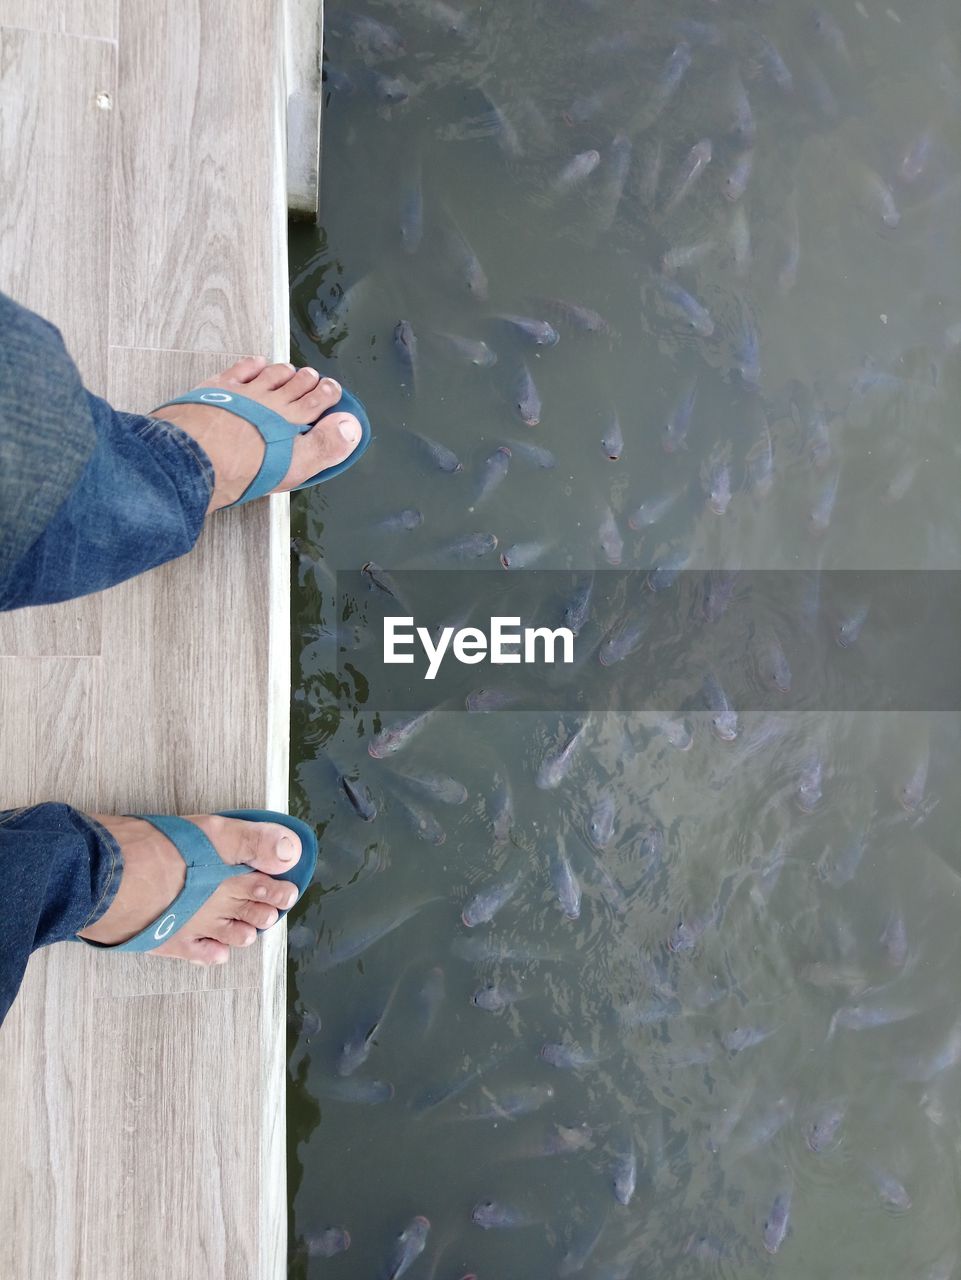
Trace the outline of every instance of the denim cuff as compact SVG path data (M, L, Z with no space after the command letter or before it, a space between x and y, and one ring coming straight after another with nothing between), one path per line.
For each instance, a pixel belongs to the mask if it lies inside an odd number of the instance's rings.
M166 420L138 415L119 413L118 417L126 422L132 434L151 447L156 453L158 461L176 486L192 516L196 513L198 526L202 525L214 489L215 475L213 466L207 454L196 440L175 424Z
M105 914L114 901L121 882L124 864L119 844L114 836L92 818L78 811L76 815L81 826L86 826L98 842L100 853L95 888L97 897L86 920L78 926L77 932L92 925Z

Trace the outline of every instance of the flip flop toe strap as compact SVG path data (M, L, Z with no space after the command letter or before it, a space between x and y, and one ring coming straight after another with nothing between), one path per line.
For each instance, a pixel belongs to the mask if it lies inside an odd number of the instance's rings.
M255 426L264 440L265 452L259 471L239 499L230 505L236 506L270 494L282 482L290 467L294 441L298 435L310 430L314 423L293 424L277 413L256 401L242 395L219 388L201 387L166 402L152 412L158 412L169 405L193 403L205 404L232 413Z

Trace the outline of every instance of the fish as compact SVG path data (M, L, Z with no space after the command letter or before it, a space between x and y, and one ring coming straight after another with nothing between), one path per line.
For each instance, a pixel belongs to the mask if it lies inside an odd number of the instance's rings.
M609 416L608 423L601 440L603 451L607 458L612 461L619 460L623 454L624 440L619 417L616 410L612 410Z
M431 718L432 712L428 710L398 720L382 729L368 741L368 753L372 758L381 759L404 748L417 733L421 732Z
M429 1219L418 1214L399 1235L389 1258L384 1274L385 1280L399 1280L409 1269L425 1249L430 1226Z
M796 283L800 258L800 230L795 196L793 191L786 205L786 219L781 229L782 253L777 276L777 285L780 293L785 294L791 291Z
M896 203L893 191L877 172L866 165L862 164L856 167L861 198L872 215L879 217L884 226L891 229L897 228L901 220L901 215Z
M652 727L664 735L675 749L684 752L690 749L693 743L693 732L685 721L662 714L655 714Z
M829 527L836 503L839 485L840 473L839 467L822 483L815 501L809 513L808 525L812 533L818 535L823 534Z
M922 1011L916 1004L887 1003L873 1004L858 1003L841 1006L832 1017L827 1035L828 1040L832 1039L838 1027L856 1031L894 1024L916 1016Z
M615 1159L613 1169L613 1186L615 1201L626 1208L631 1202L635 1194L637 1179L637 1160L632 1141L625 1150L618 1154Z
M739 1133L731 1154L741 1157L754 1151L770 1142L793 1117L796 1107L796 1100L792 1094L785 1094L755 1113L750 1119L743 1122L743 1132Z
M547 298L540 300L560 322L583 333L608 335L612 332L610 324L599 312L583 304L555 298Z
M341 10L327 20L327 28L333 34L350 39L360 54L384 59L401 57L406 51L403 39L395 28L374 18Z
M791 1195L790 1190L778 1193L774 1200L763 1227L762 1242L766 1251L772 1254L777 1253L786 1238L789 1228L791 1205Z
M734 203L740 200L746 191L753 170L754 158L754 150L746 150L737 155L722 180L721 188L723 196L730 202Z
M647 631L651 620L645 615L629 614L613 626L598 649L598 661L602 666L609 667L625 659L637 650Z
M468 712L475 713L488 713L501 710L517 702L520 695L505 689L491 688L484 688L475 690L468 694L465 700L465 707Z
M562 956L552 949L533 944L515 944L490 936L456 937L451 945L452 952L460 958L473 963L507 962L527 963L554 963L561 960Z
M539 425L542 409L541 398L526 363L521 362L514 379L513 386L513 399L514 407L522 422L531 427Z
M554 454L548 449L542 446L523 441L509 440L509 445L513 454L517 455L534 466L544 470L554 469L558 463Z
M702 485L707 501L708 508L715 514L722 515L726 513L732 499L730 464L721 453L716 452L704 462L701 472Z
M475 1205L471 1212L471 1221L483 1230L500 1229L514 1229L534 1225L534 1219L514 1207L493 1201L484 1201Z
M401 77L389 76L373 70L369 76L367 82L374 97L389 106L400 106L407 102L410 98L412 90L410 84Z
M766 35L752 27L748 33L752 56L752 70L753 74L762 73L777 87L786 94L792 94L794 87L793 75L775 45Z
M687 447L687 438L690 424L697 398L697 381L692 381L683 391L661 431L661 443L665 453L672 454Z
M417 163L408 169L408 177L402 190L400 221L401 242L405 251L412 255L418 252L423 238L424 213L421 164Z
M717 249L717 239L713 236L708 236L696 242L675 246L665 251L661 259L661 272L666 276L673 276L677 271L692 268L707 259Z
M667 943L668 950L673 954L692 951L708 928L715 922L716 911L712 906L711 910L698 916L689 916L680 919L668 938Z
M843 1100L832 1100L820 1105L808 1119L803 1131L806 1145L813 1154L820 1154L834 1144L838 1132L846 1114L847 1106Z
M815 7L811 14L811 24L816 34L828 49L845 63L850 65L851 58L844 35L839 25L830 13L820 7Z
M317 1232L309 1232L305 1234L304 1241L308 1257L318 1257L329 1258L345 1252L350 1248L351 1240L350 1233L343 1227L330 1227Z
M384 532L395 533L411 531L421 526L424 521L423 512L415 508L407 508L398 512L389 514L376 523L375 528Z
M924 799L929 765L929 752L926 747L919 754L909 776L898 783L895 789L895 793L898 803L905 812L912 814L919 810Z
M733 742L738 735L738 716L714 673L708 673L702 683L702 692L706 703L711 713L711 726L714 733L722 742Z
M458 1097L491 1070L500 1064L507 1055L502 1051L498 1050L452 1081L447 1079L443 1083L427 1085L409 1104L414 1113L423 1114L436 1109L441 1105Z
M558 1266L557 1274L561 1278L577 1274L582 1271L596 1249L606 1225L606 1213L597 1220L577 1229L572 1232L569 1246L563 1255Z
M514 988L491 983L477 989L471 997L471 1003L476 1007L491 1013L499 1013L513 1006L521 997L521 993Z
M819 877L837 888L849 883L855 876L867 846L868 829L863 827L845 846L835 859L830 859L831 849L826 849L817 869Z
M650 103L643 122L648 126L653 123L663 111L676 92L692 62L692 52L689 44L682 40L674 48L655 79Z
M425 798L449 805L460 805L465 803L469 797L468 789L459 781L446 774L426 771L415 773L392 770L390 776L406 788Z
M552 347L559 343L559 335L557 331L548 321L519 315L504 313L500 313L491 317L494 321L512 330L534 345Z
M372 1044L390 1010L400 982L399 977L383 998L363 1016L351 1034L342 1046L336 1064L337 1074L342 1078L350 1076L366 1062L371 1050Z
M367 919L351 922L351 929L342 934L325 955L319 951L314 957L314 964L322 973L362 954L388 934L400 927L415 916L429 903L437 899L423 899L397 906Z
M662 208L663 216L673 213L689 194L712 160L713 150L710 139L704 138L693 145L681 165L672 188Z
M575 637L579 635L589 617L594 585L594 577L592 573L578 585L571 596L566 602L562 614L563 625L570 629Z
M493 793L486 806L488 815L491 822L495 844L502 845L508 840L513 823L514 813L512 794L509 782L506 778L502 777L497 780L497 784Z
M502 152L511 161L519 158L523 155L524 149L518 131L513 122L503 108L493 101L486 91L484 95L490 107L489 117L490 133L495 137Z
M781 693L789 693L792 685L792 672L786 655L777 634L772 630L768 630L765 635L759 658L759 670L765 682Z
M735 207L730 224L730 239L732 251L733 262L736 274L743 276L747 274L750 268L752 258L750 230L744 206L739 204Z
M653 208L657 199L663 161L663 146L661 137L658 135L653 137L649 136L641 143L638 166L639 174L637 186L638 201L642 207L649 210Z
M344 775L340 775L340 783L342 790L356 815L366 822L372 821L377 817L378 809L367 786L359 781Z
M735 370L745 385L753 388L759 386L761 379L761 370L759 349L760 345L757 327L747 307L742 303L739 309L739 319L734 333L733 350Z
M600 153L595 149L589 149L574 156L560 171L555 177L552 183L552 189L555 194L566 193L584 182L597 167L600 162Z
M417 836L431 845L438 846L445 843L447 836L446 831L432 814L420 805L408 799L396 795L395 805Z
M633 157L633 146L630 136L620 131L612 139L602 172L603 176L595 219L599 231L609 231L615 222L622 199Z
M691 294L674 281L661 276L653 276L653 285L668 312L684 322L686 327L702 338L710 337L714 331L714 323L707 309Z
M525 543L517 543L504 550L499 557L502 567L506 569L526 568L541 558L550 550L551 544L541 541L533 541Z
M801 811L806 814L814 812L822 798L822 789L823 765L819 752L815 751L808 756L802 766L795 793L795 799Z
M420 1029L423 1035L428 1035L436 1021L438 1013L446 998L446 979L444 971L440 966L433 966L428 972L418 992L418 1002L421 1008Z
M409 430L407 434L435 467L449 474L459 473L464 470L463 464L453 451L443 444L423 435Z
M492 533L486 533L479 532L462 535L438 549L438 555L444 558L458 561L462 561L481 558L494 552L498 544L498 538Z
M495 916L515 895L523 879L521 872L486 888L473 896L464 908L461 918L465 926L472 928L484 923L489 923Z
M564 915L571 920L579 919L581 907L581 887L566 855L561 849L554 849L550 856L551 880Z
M935 138L933 128L928 126L912 139L902 154L897 171L897 175L900 181L908 185L912 184L923 176L934 149Z
M415 388L417 364L417 339L412 327L408 321L402 319L394 329L393 338L394 346L405 374L404 388L411 394Z
M735 139L740 145L749 146L756 140L757 128L749 97L740 76L735 72L730 76L726 92L726 116L729 135Z
M625 93L625 85L615 83L575 99L561 116L567 126L586 123L615 104Z
M668 589L673 586L690 558L690 552L683 547L675 546L667 551L664 557L650 570L645 579L645 585L653 592L657 593Z
M609 564L616 567L620 565L623 551L623 540L619 530L613 513L610 507L606 506L603 512L601 521L598 531L598 538L600 545Z
M911 1082L928 1084L943 1072L956 1067L961 1060L961 1024L956 1024L933 1052L912 1055L909 1059L901 1061L898 1069L902 1079Z
M843 618L839 624L835 636L837 645L842 648L848 648L857 643L870 611L870 604L861 604Z
M736 1054L763 1042L775 1034L776 1029L752 1026L736 1027L722 1036L722 1044L729 1053Z
M456 334L439 331L434 331L433 336L450 354L467 363L484 368L497 364L497 354L483 341L466 337Z
M539 1084L516 1086L491 1094L485 1089L486 1099L483 1104L467 1113L466 1118L485 1120L494 1120L507 1119L534 1113L552 1100L554 1096L553 1086Z
M677 503L684 491L678 489L655 498L649 499L641 503L631 514L628 519L628 525L632 530L637 531L650 527L659 522Z
M446 244L449 257L458 274L458 278L476 300L482 302L488 299L488 282L487 277L475 252L460 230L452 225L446 230Z
M464 14L442 0L419 0L418 8L430 22L442 27L447 34L454 35L466 40L472 39L474 32L473 26Z
M320 1096L339 1102L368 1105L378 1105L390 1101L394 1095L394 1088L392 1084L378 1080L346 1078L321 1082L317 1087Z
M611 789L605 789L598 797L591 811L587 825L588 836L594 847L601 850L607 847L612 839L617 815L616 799Z
M879 940L882 950L889 965L895 969L903 968L907 958L908 950L908 942L906 925L902 913L898 910L893 910L887 915Z
M884 1203L897 1210L906 1211L912 1207L911 1197L903 1185L892 1173L871 1166L868 1170L869 1176L875 1187L879 1196Z
M506 446L499 446L485 461L481 468L472 504L472 510L485 501L502 482L506 479L512 454L510 449Z
M603 1060L598 1054L581 1049L578 1045L559 1042L548 1042L543 1044L539 1052L540 1059L549 1065L561 1070L569 1070L576 1071L586 1069L597 1065Z

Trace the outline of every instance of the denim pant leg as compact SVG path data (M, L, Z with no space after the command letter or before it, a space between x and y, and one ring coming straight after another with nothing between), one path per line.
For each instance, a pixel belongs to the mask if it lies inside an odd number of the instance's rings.
M17 508L34 522L38 509L46 504L45 521L6 573L0 560L0 610L58 602L99 591L182 555L192 549L202 527L213 486L213 468L201 447L177 426L154 418L120 412L84 389L56 331L34 327L30 331L45 351L46 388L36 368L26 382L18 381L18 374L0 359L0 429L0 463L9 456L17 460L21 486L32 498ZM42 432L43 447L25 448L21 441L43 417L46 394L55 405L64 382L75 387L68 406L73 416L67 436L89 434L93 444L78 474L53 503L50 494L62 484L55 444ZM57 472L59 486L45 486L49 473ZM0 348L4 339L3 308L0 304ZM11 521L0 518L0 533ZM10 538L16 543L19 531L15 527Z
M116 840L85 815L66 805L50 803L0 812L0 873L5 889L0 901L0 1022L4 1018L17 993L30 954L41 947L71 938L101 917L112 902L120 882L123 858Z

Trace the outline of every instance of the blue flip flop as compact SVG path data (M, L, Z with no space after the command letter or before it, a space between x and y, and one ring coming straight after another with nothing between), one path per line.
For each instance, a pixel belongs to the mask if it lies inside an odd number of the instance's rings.
M265 442L265 453L258 473L239 499L229 506L241 505L267 495L281 483L289 468L296 436L309 432L316 423L293 424L271 409L243 395L213 387L201 387L164 403L152 411L156 414L170 405L200 403L221 408L247 421L257 428ZM368 448L371 440L371 428L364 406L349 392L343 389L340 400L315 421L320 421L333 412L351 413L359 420L362 430L361 439L353 451L344 461L319 472L294 489L305 489L330 479L352 466Z
M121 951L146 952L156 948L181 927L204 905L218 887L232 876L250 874L251 868L248 864L231 865L224 862L204 832L195 824L183 818L171 816L137 815L157 828L175 844L187 867L185 886L163 913L137 935L123 943L112 946L80 939L97 948ZM312 881L318 857L318 843L314 830L304 822L287 814L265 810L244 809L220 812L219 816L255 821L280 823L293 831L301 838L302 854L297 863L288 871L271 878L294 883L302 894ZM288 910L279 910L281 919Z

